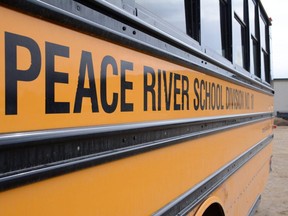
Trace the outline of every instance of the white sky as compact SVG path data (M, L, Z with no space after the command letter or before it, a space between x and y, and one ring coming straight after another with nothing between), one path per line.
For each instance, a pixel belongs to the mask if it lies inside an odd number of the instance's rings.
M268 15L268 16L272 18L272 42L271 46L272 50L272 73L273 78L288 78L288 9L287 11L288 5L288 0L261 0L262 3Z

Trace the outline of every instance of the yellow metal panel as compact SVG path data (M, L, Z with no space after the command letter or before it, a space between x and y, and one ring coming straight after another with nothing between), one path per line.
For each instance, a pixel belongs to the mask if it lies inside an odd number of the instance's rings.
M260 131L268 125L272 126L269 119L268 121L256 123L245 127L241 127L179 144L145 153L65 175L43 181L0 193L0 215L17 215L29 212L29 215L77 215L85 213L85 215L147 215L156 211L191 188L235 158L271 133L271 129ZM229 195L238 193L237 185L242 184L239 180L235 180L229 183L235 185L229 191ZM227 206L232 205L235 200L223 200ZM258 161L255 159L255 166L258 167L258 163L262 163L262 159ZM253 169L246 173L252 175L254 171ZM246 174L240 177L240 179L245 178Z
M205 209L209 207L212 203L220 203L225 213L225 216L236 216L247 215L253 204L264 189L265 186L268 179L270 168L270 157L272 153L272 144L266 147L239 170L229 178L214 192L210 196L199 208L195 216L201 216Z
M38 19L7 9L0 7L1 16L0 29L0 133L4 133L46 129L167 120L262 112L273 112L273 100L272 96L231 83L163 60ZM0 215L130 215L151 214L191 188L261 140L271 134L272 120L268 120L252 124L171 146L57 177L0 193ZM248 184L245 175L252 178L264 161L267 168L270 151L265 151L257 156L239 172L212 195L219 198L227 210L228 215L241 215L246 211L234 206L241 191ZM253 188L253 196L244 198L249 202L257 196L263 184ZM259 172L259 179L267 177L267 171ZM14 73L14 79L4 82L10 75ZM15 54L6 51L15 49ZM9 58L16 59L15 65ZM34 77L31 71L35 66ZM63 106L57 107L60 102ZM40 58L35 56L40 53Z
M227 82L181 66L108 42L7 9L0 7L0 12L4 18L0 21L0 114L1 123L0 133L70 127L103 125L136 122L178 119L198 117L273 111L273 101L271 96ZM12 77L12 80L5 82L6 77ZM16 49L14 54L6 51ZM26 74L29 78L23 78L22 74ZM12 59L16 59L13 64Z

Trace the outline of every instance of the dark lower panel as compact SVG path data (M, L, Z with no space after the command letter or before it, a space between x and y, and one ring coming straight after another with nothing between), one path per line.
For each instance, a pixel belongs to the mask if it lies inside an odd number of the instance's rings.
M263 114L245 115L225 117L219 117L212 119L193 119L189 120L134 124L89 128L80 128L46 131L31 132L5 135L0 135L0 188L1 190L19 185L20 184L27 183L57 175L104 163L159 148L176 144L180 144L185 141L241 126L270 119L272 115L271 113L265 113Z

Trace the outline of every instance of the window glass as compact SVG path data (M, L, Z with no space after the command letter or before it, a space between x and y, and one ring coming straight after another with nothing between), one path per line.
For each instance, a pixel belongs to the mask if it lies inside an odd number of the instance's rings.
M251 37L251 42L250 57L250 72L253 74L255 74L256 70L255 69L255 61L256 63L255 54L256 54L254 48L255 50L254 45L255 47L253 39Z
M260 35L261 39L260 37L261 43L261 47L266 50L267 50L267 40L266 29L266 25L262 17L261 16L260 23Z
M255 14L256 10L255 12L256 8L256 6L253 0L250 0L249 3L249 13L250 27L250 31L253 36L256 37L256 12Z
M269 64L269 60L268 55L264 50L262 50L261 57L261 76L262 80L265 80L266 82L270 82Z
M270 65L269 62L269 58L268 35L268 28L267 23L261 15L259 20L260 24L260 34L261 52L261 78L266 81L269 82L270 82L270 73L269 69Z
M135 2L143 7L155 15L162 19L171 24L183 32L186 33L185 15L185 11L184 0L181 1L177 0L135 0Z
M197 41L200 42L200 4L200 0L185 0L186 16L186 24L187 34Z
M221 55L222 55L222 49L221 32L220 11L220 5L219 0L214 1L208 0L202 0L201 3L201 44L208 47L212 49Z
M264 60L265 74L265 81L269 83L270 83L271 80L269 68L269 59L268 54L264 52L263 54L264 56L263 55Z
M265 65L266 67L265 60L265 54L262 50L261 57L261 78L264 79L265 77Z
M235 19L234 18L233 29L233 55L234 63L240 66L244 67L244 57L243 59L244 54L243 40L243 28L241 24Z
M250 31L250 42L251 46L250 53L250 71L251 73L257 75L255 76L261 77L261 72L259 67L260 57L260 52L259 39L258 26L256 23L258 19L256 18L257 14L256 12L257 8L256 4L254 0L249 0L249 11Z
M249 69L248 52L249 46L248 42L249 40L248 33L247 18L249 18L245 16L247 13L247 8L243 6L247 6L248 5L244 4L244 0L234 0L233 1L232 0L234 17L233 22L233 31L232 36L233 34L233 63L237 64L245 69Z
M244 21L244 0L234 0L232 1L233 3L233 7L235 12L242 21Z
M252 46L251 53L250 68L251 70L250 71L251 73L256 75L256 76L260 77L259 59L259 49L258 42L252 38Z
M221 29L222 47L222 55L229 60L232 61L232 47L231 22L230 23L231 15L231 8L226 0L220 0L220 11Z

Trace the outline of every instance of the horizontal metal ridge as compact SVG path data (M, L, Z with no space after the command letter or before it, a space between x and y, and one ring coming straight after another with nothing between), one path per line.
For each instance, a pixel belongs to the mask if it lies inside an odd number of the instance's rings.
M74 130L68 130L68 135L63 131L59 131L54 138L51 133L41 138L41 133L31 137L29 133L26 135L30 138L25 139L21 139L20 136L7 139L10 141L15 140L16 144L11 143L1 146L0 151L0 190L9 187L32 181L36 179L42 179L99 164L115 160L175 144L180 144L185 141L197 138L222 131L266 120L272 117L271 113L262 114L248 115L229 116L215 117L214 120L207 118L173 121L155 122L147 124L137 124L138 128L130 125L126 125L126 130L117 126L112 133L110 127L101 128L103 131L94 128L81 131L76 136Z
M193 208L201 202L219 186L226 180L234 173L238 170L245 164L251 160L254 156L268 145L270 144L273 138L273 135L270 135L256 144L226 165L186 192L153 214L155 216L166 215L164 216L173 215L185 215L189 213Z
M60 138L80 136L84 135L110 133L122 131L142 129L153 127L162 127L175 125L197 123L204 123L216 121L223 121L231 119L248 118L268 117L272 117L273 113L269 112L263 112L259 113L254 113L233 115L229 115L206 117L194 118L180 119L160 121L145 122L137 123L122 124L112 125L105 125L86 127L55 129L35 131L19 132L12 133L0 134L0 148L7 145L11 144L24 143L34 141L38 141L45 140L53 138Z

